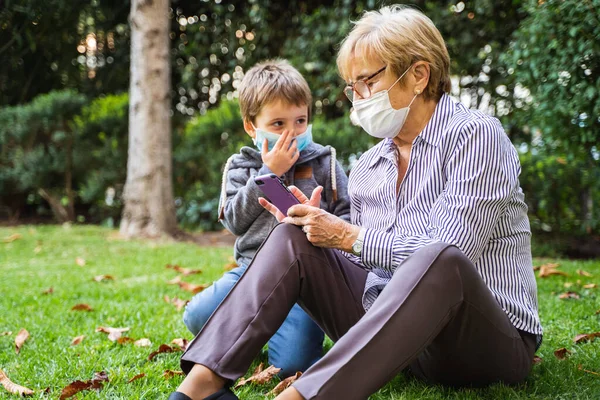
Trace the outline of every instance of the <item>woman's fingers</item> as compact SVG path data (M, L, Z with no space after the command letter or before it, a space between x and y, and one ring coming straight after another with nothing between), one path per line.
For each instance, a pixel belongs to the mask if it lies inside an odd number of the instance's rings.
M321 196L323 190L323 186L317 186L313 191L310 199L308 202L308 204L314 207L320 208L320 204Z
M320 210L307 204L301 204L293 206L288 209L288 214L281 222L302 226L310 224L313 218Z

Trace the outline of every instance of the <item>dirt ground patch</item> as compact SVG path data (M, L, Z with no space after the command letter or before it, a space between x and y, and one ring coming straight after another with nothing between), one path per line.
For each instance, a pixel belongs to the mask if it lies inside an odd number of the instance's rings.
M214 246L221 247L230 247L234 245L236 237L227 230L223 230L219 231L201 232L191 234L192 240L196 245L210 247Z

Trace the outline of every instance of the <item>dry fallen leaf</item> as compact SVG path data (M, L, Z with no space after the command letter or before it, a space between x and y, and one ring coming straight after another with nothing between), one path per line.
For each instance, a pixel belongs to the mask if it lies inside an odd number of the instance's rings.
M571 299L569 298L575 299L579 299L580 297L577 293L569 291L564 293L563 293L560 295L559 296L560 299Z
M39 245L34 248L34 252L35 254L39 254L42 250L42 246Z
M181 311L189 302L189 300L185 300L175 297L173 300L172 304L176 306L177 311Z
M563 286L566 288L569 288L574 285L573 284L572 282L565 282Z
M130 328L129 327L123 328L119 328L105 327L101 326L96 328L96 332L99 332L108 333L108 339L112 341L116 341L117 340L121 337L122 333L130 330Z
M596 311L595 314L596 315L600 315L600 309Z
M177 311L181 311L189 302L189 300L184 300L177 297L175 297L171 300L166 294L163 298L166 303L172 304L176 307Z
M181 267L178 265L174 265L168 264L167 263L166 268L175 270L175 271L180 273L184 275L185 276L202 273L203 272L199 269L190 269Z
M171 346L165 344L161 344L158 350L154 351L148 356L148 360L150 360L150 361L159 354L176 352L180 350L181 349L171 347Z
M200 292L208 287L208 285L204 284L194 284L187 282L179 282L178 284L181 289L191 292L195 294Z
M298 371L293 375L288 377L283 380L269 392L265 395L278 395L286 389L299 378L302 374L302 372Z
M562 360L569 356L571 353L570 351L565 348L561 348L554 351L554 354L556 358Z
M560 266L558 263L548 263L538 266L534 266L533 269L534 271L538 271L539 270L543 267L544 268L552 268L550 269L556 268Z
M73 346L77 345L81 343L85 337L85 335L81 335L74 338L71 343L71 346Z
M597 284L593 283L588 284L584 285L583 284L583 288L588 289L592 289L597 288Z
M224 271L229 271L234 269L238 267L237 263L233 262L228 262L230 263L225 264L223 268Z
M600 332L594 332L596 333L583 334L579 334L572 340L576 343L580 343L589 341L593 341L596 337L600 337Z
M107 280L115 280L114 276L110 275L98 275L93 278L93 280L97 282L101 282Z
M178 345L181 349L183 351L185 351L187 347L188 343L187 339L183 338L176 338L171 341L172 344L174 344Z
M538 364L542 363L543 359L540 357L536 355L533 358L533 364Z
M85 266L86 262L85 259L81 258L82 257L77 257L75 261L77 265L82 267Z
M142 373L138 374L133 377L126 382L129 383L130 383L141 378L146 376L146 374L145 373Z
M17 233L16 233L4 238L3 241L5 243L10 243L22 238L22 235Z
M177 375L184 375L183 371L177 371L169 370L165 370L162 376L168 379L169 379Z
M71 310L76 311L85 311L89 312L93 311L93 309L90 305L83 303L79 303L81 304L77 304L71 308Z
M104 382L108 382L109 380L106 372L102 371L94 374L94 378L90 380L84 381L77 380L66 386L62 391L59 400L63 400L71 397L84 390L96 389L98 390L102 388Z
M578 366L578 369L587 373L595 375L600 376L600 373L593 371L588 370L583 368L583 367L580 363Z
M53 287L50 287L50 288L42 292L43 296L44 295L52 294L54 291Z
M27 388L14 383L7 377L3 370L0 369L0 383L8 392L12 394L25 395L30 395L35 394L33 390Z
M12 331L4 331L6 332L2 332L1 331L0 336L8 336L12 335Z
M577 274L581 276L591 277L594 276L590 273L584 270L578 269L576 272Z
M255 369L255 373L247 379L242 379L234 386L237 388L246 384L250 382L253 382L257 384L264 384L270 382L272 378L280 372L282 368L277 368L272 365L267 368L263 370L257 372Z
M22 328L18 333L15 339L16 352L17 354L19 353L21 348L25 342L29 337L29 333L26 329Z
M136 341L132 338L128 337L120 337L117 339L117 343L120 344L134 343Z
M562 271L559 271L555 269L560 265L558 264L545 264L541 266L540 267L540 271L538 276L541 278L548 277L548 276L557 275L568 276L568 274Z
M179 284L181 281L181 275L180 277L179 275L174 278L168 281L167 280L167 284Z
M134 342L134 345L138 347L147 347L151 346L152 343L151 342L148 338L142 338Z

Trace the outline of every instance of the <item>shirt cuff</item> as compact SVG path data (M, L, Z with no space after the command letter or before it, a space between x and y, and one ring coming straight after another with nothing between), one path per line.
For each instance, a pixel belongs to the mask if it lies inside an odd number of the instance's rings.
M366 229L366 232L363 244L361 258L365 266L372 268L378 268L391 270L393 263L393 252L395 235L392 234L371 229Z

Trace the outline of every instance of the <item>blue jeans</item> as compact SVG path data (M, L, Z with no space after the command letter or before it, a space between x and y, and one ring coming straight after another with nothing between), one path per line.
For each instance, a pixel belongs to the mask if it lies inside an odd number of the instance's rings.
M298 371L304 371L321 358L324 333L299 305L295 304L279 329L271 338L268 343L268 358L270 364L282 369L279 375L285 377L292 375ZM214 311L229 292L245 271L247 267L242 265L224 274L221 278L208 288L194 296L185 309L183 320L188 329L195 335L199 332Z

